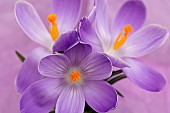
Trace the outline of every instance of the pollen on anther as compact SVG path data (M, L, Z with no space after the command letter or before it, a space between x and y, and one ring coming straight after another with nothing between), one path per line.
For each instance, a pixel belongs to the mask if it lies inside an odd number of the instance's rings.
M57 15L53 14L49 14L47 18L49 23L51 23L51 26L49 26L49 31L54 42L55 41L57 40L59 36L59 32L58 27L56 20L57 19Z
M53 23L56 21L57 17L57 15L53 14L49 14L47 18L48 18L48 22Z
M124 27L124 31L129 33L132 32L133 29L131 25L129 23L128 25Z
M79 80L80 78L80 72L72 72L70 78L72 82L75 82Z
M128 37L128 34L133 31L133 27L129 24L125 26L124 25L123 31L120 32L114 43L114 47L113 48L114 50L118 50L122 45L123 47L123 45L126 41Z

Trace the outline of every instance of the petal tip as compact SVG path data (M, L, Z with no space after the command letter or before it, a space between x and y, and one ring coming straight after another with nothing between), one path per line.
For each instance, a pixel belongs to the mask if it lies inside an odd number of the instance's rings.
M165 45L165 43L169 37L169 31L167 27L157 24L151 24L152 27L156 28L156 29L161 31L163 40L162 39L162 43L160 45L161 47L164 43Z

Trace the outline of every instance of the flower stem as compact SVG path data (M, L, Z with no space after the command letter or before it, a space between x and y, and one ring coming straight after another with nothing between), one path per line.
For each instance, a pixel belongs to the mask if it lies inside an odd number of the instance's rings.
M15 51L15 52L20 60L22 61L20 62L24 62L25 59L23 55L17 51Z
M122 93L121 93L117 90L115 89L118 95L122 97L124 97Z
M96 112L95 112L86 102L85 105L84 113L98 113Z
M124 71L120 70L116 70L118 71L113 71L111 76L114 76L122 73Z
M105 80L107 81L114 76L115 76L122 73L124 71L120 70L116 70L118 71L112 71L112 73L110 77Z
M119 76L113 78L113 79L108 80L106 81L110 84L113 84L125 78L127 78L124 74L123 75L119 75Z

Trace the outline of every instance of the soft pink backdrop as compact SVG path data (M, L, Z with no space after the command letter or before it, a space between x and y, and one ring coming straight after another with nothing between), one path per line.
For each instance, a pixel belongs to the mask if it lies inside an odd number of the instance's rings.
M26 56L30 53L33 48L39 46L30 40L23 32L18 25L15 20L13 11L15 0L1 0L0 3L0 113L19 113L19 95L16 93L14 83L16 74L20 67L22 63L18 59L15 54L15 50L17 50ZM170 69L170 51L169 53L170 45L170 38L165 45L161 48L151 54L144 57L140 59L149 65L163 73L167 81L167 84L163 91L156 93L151 93L143 90L137 87L128 80L124 80L114 85L118 89L124 94L124 98L119 97L119 104L117 109L108 113L170 113L170 75L169 77ZM170 0L143 0L147 8L147 19L145 24L156 23L166 26L170 29ZM27 0L34 5L40 15L42 19L47 26L46 16L50 13L50 0ZM110 17L114 17L115 13L126 0L109 0ZM84 9L86 4L93 0L84 0ZM89 12L84 10L86 14Z

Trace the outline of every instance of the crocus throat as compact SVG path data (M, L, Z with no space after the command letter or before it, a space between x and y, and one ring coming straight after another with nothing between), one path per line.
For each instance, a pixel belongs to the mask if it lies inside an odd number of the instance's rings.
M72 72L70 78L72 82L75 82L79 80L80 78L80 72Z
M128 34L132 32L133 29L131 25L129 24L125 26L124 25L123 31L119 33L118 37L117 37L115 42L114 43L114 47L113 48L114 50L118 50L126 41L128 37Z
M53 40L56 41L59 36L59 33L57 23L56 24L57 15L53 14L49 14L48 17L48 22L51 23L52 26L49 26L49 31Z

